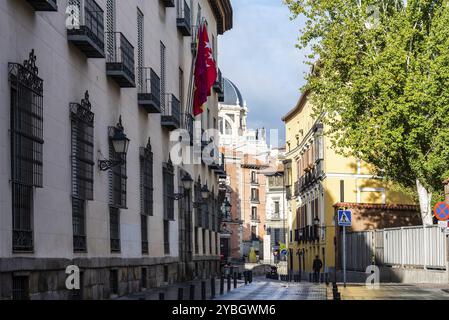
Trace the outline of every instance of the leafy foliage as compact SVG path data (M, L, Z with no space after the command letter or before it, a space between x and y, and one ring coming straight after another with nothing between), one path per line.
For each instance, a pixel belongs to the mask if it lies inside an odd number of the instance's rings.
M413 0L403 1L385 0L381 1L365 0L284 0L295 17L306 19L305 27L301 32L298 46L312 48L313 73L308 77L308 83L304 89L310 91L316 115L322 115L335 148L342 153L349 153L382 169L382 176L412 188L418 178L429 192L439 192L442 188L442 181L449 176L449 0Z

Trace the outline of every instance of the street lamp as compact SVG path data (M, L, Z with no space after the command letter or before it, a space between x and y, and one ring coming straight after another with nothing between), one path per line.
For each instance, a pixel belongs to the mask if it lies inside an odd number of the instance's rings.
M209 190L207 186L208 185L203 185L203 186L201 190L201 195L203 200L206 200L209 196Z
M120 116L118 124L114 127L109 127L109 138L111 142L114 151L118 156L119 160L115 160L109 159L99 160L99 167L100 171L106 171L114 167L125 164L126 162L125 158L129 147L130 141L124 132L124 128L123 128L121 116Z
M187 173L186 172L181 180L181 181L184 191L190 191L192 187L193 181L193 180L189 174ZM174 194L174 198L175 200L179 200L187 196L187 193L185 192L183 193L178 193Z

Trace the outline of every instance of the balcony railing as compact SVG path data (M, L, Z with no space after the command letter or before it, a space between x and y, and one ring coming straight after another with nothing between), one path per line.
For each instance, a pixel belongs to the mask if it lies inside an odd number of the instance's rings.
M223 94L224 92L224 79L222 75L222 73L220 69L218 69L217 77L216 82L215 82L213 87L216 92L220 94Z
M120 87L128 88L129 87L135 87L135 79L134 48L121 32L106 32L107 46L107 56L106 71L107 75L114 79Z
M89 58L105 58L104 43L104 13L100 6L93 0L80 0L75 2L74 1L77 12L71 12L74 16L72 27L67 30L68 41L73 44Z
M177 3L177 27L183 36L191 36L191 12L190 8L185 0L178 0Z
M259 197L255 197L251 196L250 199L251 202L256 203L260 203Z
M324 173L323 168L323 160L318 160L315 164L313 168L306 172L303 176L299 178L298 182L299 186L298 187L300 192L315 184L319 179L321 179ZM295 187L295 191L296 193L296 189Z
M85 252L87 249L87 245L86 236L74 235L73 239L73 243L74 251L77 252Z
M225 156L223 153L219 153L218 160L218 166L216 170L215 168L215 173L217 174L219 178L226 178L225 163Z
M166 105L162 108L161 113L162 114L161 119L161 125L169 130L175 130L180 128L181 121L180 102L173 94L166 94L166 100L165 98Z
M260 222L260 217L257 215L252 215L251 217L251 221L254 222Z
M138 102L139 106L145 109L149 113L161 113L161 89L160 91L161 82L159 77L152 68L145 67L138 70Z
M33 7L35 11L57 11L58 9L56 0L27 0L28 3Z
M174 0L161 0L161 3L166 7L175 7L175 3Z

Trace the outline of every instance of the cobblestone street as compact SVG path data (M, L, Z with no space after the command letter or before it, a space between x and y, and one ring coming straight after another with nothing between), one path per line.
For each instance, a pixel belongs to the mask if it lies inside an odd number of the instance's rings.
M326 300L326 286L321 284L301 283L291 283L283 282L261 278L255 278L253 283L246 286L243 286L222 296L217 297L215 300L293 300Z

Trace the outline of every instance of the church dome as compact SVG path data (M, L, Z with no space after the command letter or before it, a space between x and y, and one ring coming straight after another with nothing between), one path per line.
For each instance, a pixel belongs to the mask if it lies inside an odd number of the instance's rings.
M243 98L240 91L236 85L233 82L226 78L224 78L224 99L223 103L229 105L234 105L238 106L245 107Z

